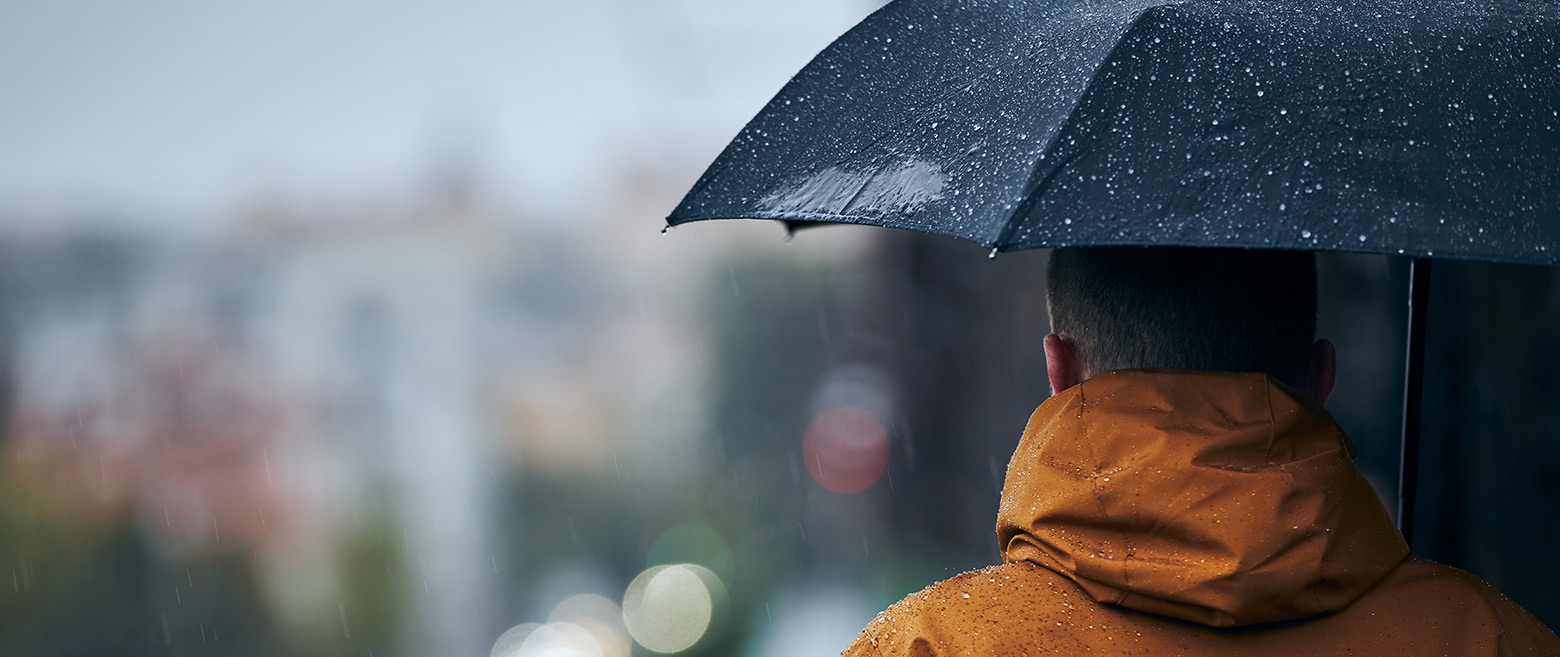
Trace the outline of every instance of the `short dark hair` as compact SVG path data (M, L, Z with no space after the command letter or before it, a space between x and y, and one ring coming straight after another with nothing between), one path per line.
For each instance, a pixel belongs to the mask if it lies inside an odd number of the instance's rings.
M1091 374L1116 369L1158 367L1226 371L1265 372L1297 388L1305 383L1310 346L1314 338L1317 300L1315 254L1295 251L1162 247L1075 247L1054 249L1048 262L1047 295L1052 331L1071 342Z

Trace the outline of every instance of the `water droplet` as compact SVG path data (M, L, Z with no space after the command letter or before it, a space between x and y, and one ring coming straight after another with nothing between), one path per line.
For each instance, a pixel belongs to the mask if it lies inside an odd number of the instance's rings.
M1307 230L1301 230L1301 237L1304 239L1308 239L1312 237L1311 231Z

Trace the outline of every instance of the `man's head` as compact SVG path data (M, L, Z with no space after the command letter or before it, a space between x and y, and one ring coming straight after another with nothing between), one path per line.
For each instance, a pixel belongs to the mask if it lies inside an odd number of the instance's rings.
M1324 339L1313 343L1317 302L1315 257L1310 252L1164 247L1091 247L1055 249L1049 262L1047 288L1052 330L1045 343L1053 391L1059 392L1093 375L1111 369L1162 367L1207 370L1265 372L1324 401L1331 390L1335 370L1332 344Z

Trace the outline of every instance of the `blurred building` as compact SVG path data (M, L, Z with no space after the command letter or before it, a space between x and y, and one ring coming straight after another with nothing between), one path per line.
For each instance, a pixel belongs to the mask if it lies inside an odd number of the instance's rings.
M58 463L76 485L134 505L155 544L175 557L234 543L255 549L282 621L314 635L350 634L353 616L338 571L338 550L365 522L391 520L402 548L414 613L403 638L417 651L480 653L490 642L483 620L495 594L489 584L496 560L486 535L494 486L491 428L484 423L488 316L506 273L496 256L512 236L489 218L455 205L387 213L373 207L349 207L318 211L257 212L247 217L244 232L209 241L183 242L165 237L68 235L11 242L5 301L14 358L14 438L29 457Z

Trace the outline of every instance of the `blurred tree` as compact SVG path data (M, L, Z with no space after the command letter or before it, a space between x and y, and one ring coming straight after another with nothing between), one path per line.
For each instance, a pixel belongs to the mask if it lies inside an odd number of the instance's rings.
M0 472L0 562L10 570L13 586L0 589L0 653L10 656L183 655L268 655L280 647L256 586L247 554L219 552L171 562L150 551L133 516L120 510L92 508L60 487L43 470L12 465Z
M344 646L337 650L322 651L322 654L363 655L393 655L403 637L401 630L405 615L406 583L398 574L404 572L404 559L391 514L383 510L369 510L338 549L337 569L343 598L339 611Z

